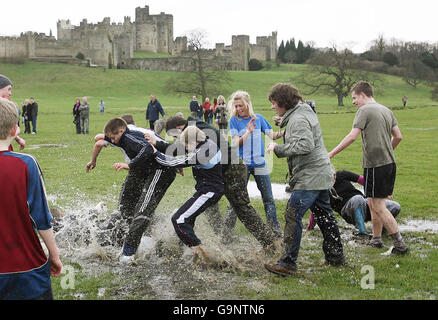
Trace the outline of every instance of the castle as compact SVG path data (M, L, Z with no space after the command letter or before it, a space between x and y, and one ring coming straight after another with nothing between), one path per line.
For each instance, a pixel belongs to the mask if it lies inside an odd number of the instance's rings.
M57 39L52 35L41 34L30 32L23 33L18 37L0 37L0 58L25 58L33 61L50 62L57 62L111 68L174 71L192 71L194 67L193 58L196 53L193 48L189 46L187 37L178 37L174 40L173 31L173 16L162 12L157 15L150 15L148 6L135 8L135 19L133 23L130 17L125 17L123 23L117 23L111 22L110 18L104 18L102 22L91 24L84 18L79 26L73 26L69 20L61 20L57 22ZM205 68L213 70L248 70L248 60L253 58L263 61L275 60L278 48L277 43L277 33L273 32L271 36L257 37L256 44L250 44L249 36L245 35L232 36L232 44L227 46L222 43L217 43L214 49L203 49L202 54ZM134 58L134 52L145 51L166 54L164 58Z

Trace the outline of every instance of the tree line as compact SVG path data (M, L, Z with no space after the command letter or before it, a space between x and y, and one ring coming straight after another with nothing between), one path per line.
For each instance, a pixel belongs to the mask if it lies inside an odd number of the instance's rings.
M250 70L259 70L263 68L272 68L272 63L276 61L277 67L281 64L306 64L310 65L297 78L292 80L304 94L309 95L317 93L332 94L336 96L338 106L344 106L344 98L350 95L351 89L357 81L364 80L376 85L380 80L379 74L390 74L402 77L406 83L416 89L420 83L427 83L433 87L432 98L438 100L438 43L433 45L425 42L405 42L393 39L389 42L380 34L377 39L373 40L366 52L359 54L354 53L348 48L339 49L335 44L329 48L315 48L312 41L305 45L300 39L297 46L294 38L280 44L275 61L269 61L264 64L248 57ZM202 30L193 30L188 36L188 42L194 49L196 53L193 58L194 71L177 75L169 80L166 85L167 89L180 94L197 95L204 99L208 96L216 95L228 91L231 79L228 71L209 71L204 66L204 58L207 34Z
M335 44L331 48L317 49L312 48L309 55L304 63L311 66L298 77L298 84L304 87L305 94L314 94L318 91L336 95L338 102L338 106L343 106L343 99L348 96L353 85L359 80L366 80L372 83L380 81L380 73L400 76L409 85L416 89L420 83L425 83L433 87L432 98L438 101L438 43L432 44L425 42L405 42L397 39L387 40L380 34L377 39L373 40L367 51L361 54L355 54L349 48L339 49ZM278 52L277 61L285 63L298 63L294 61L285 62L284 58L287 46L285 44L283 51Z

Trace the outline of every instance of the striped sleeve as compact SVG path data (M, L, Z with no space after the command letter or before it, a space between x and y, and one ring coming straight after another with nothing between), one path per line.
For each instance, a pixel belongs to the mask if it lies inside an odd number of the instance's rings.
M190 154L186 156L172 157L164 154L158 151L155 154L156 161L160 164L164 166L170 167L181 168L193 166L198 164L197 161L197 155L198 149L197 152L192 154Z
M48 230L52 228L52 224L53 218L50 212L47 200L45 184L44 177L39 165L36 159L29 155L25 160L28 167L29 176L28 193L28 202L30 214L35 227L38 230Z

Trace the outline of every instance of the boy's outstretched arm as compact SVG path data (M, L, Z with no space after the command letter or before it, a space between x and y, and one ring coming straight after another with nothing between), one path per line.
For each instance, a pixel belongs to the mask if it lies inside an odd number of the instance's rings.
M107 143L105 140L97 140L97 141L94 146L92 154L91 160L86 166L86 172L88 173L93 169L96 167L97 159L97 158L101 151L103 147L105 147Z

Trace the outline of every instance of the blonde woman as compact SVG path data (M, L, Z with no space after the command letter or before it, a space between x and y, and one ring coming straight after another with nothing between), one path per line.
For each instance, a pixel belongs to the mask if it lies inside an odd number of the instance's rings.
M275 202L273 197L270 176L266 163L264 152L265 150L263 134L268 136L273 140L281 138L283 133L273 131L272 127L263 116L254 112L250 96L246 91L237 91L231 97L229 102L230 122L230 131L234 145L239 146L239 155L244 161L248 169L248 181L250 174L254 176L258 189L260 190L264 205L267 221L270 226L279 237L281 236L281 231L277 216ZM228 218L236 220L231 214ZM230 222L230 226L234 224Z

